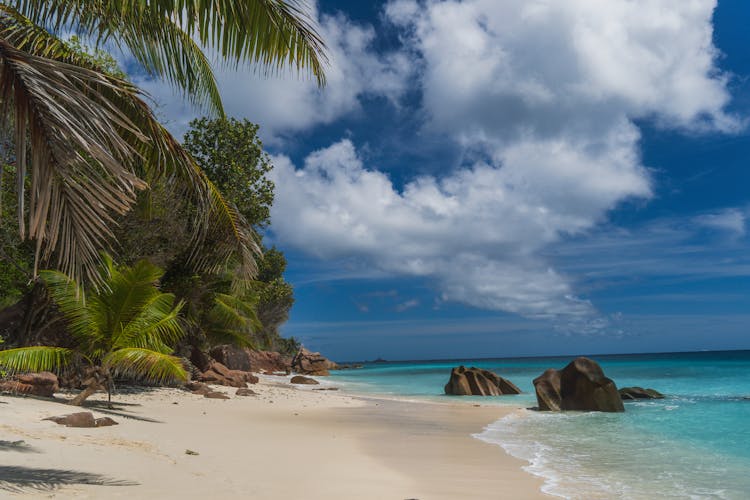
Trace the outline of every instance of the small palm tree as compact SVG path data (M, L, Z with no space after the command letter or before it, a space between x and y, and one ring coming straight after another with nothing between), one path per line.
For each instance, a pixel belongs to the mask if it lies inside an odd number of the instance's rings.
M57 271L42 271L40 275L55 303L66 320L73 342L73 348L42 346L25 347L0 351L0 366L11 372L41 371L46 370L59 372L73 364L79 362L91 368L91 375L84 383L84 390L69 403L78 406L95 391L105 388L111 398L113 377L124 376L159 383L187 380L187 373L179 358L172 355L174 345L184 335L179 315L183 302L175 302L174 295L160 292L156 286L164 271L144 260L130 267L117 268L109 256L104 255L101 271L103 286L88 296L69 276Z

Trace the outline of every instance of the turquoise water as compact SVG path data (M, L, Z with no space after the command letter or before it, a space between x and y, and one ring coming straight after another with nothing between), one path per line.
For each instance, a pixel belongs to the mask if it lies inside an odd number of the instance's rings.
M667 354L592 356L619 387L632 386L651 387L667 395L666 399L626 403L625 414L581 413L553 414L530 411L498 420L476 437L503 447L509 453L528 461L527 470L545 478L545 492L567 498L713 498L750 499L750 351ZM461 364L489 369L511 380L526 393L521 395L477 400L530 407L536 404L531 380L548 368L563 368L573 357L536 358L368 364L363 369L335 372L333 379L354 391L417 398L447 400L442 391L452 367Z

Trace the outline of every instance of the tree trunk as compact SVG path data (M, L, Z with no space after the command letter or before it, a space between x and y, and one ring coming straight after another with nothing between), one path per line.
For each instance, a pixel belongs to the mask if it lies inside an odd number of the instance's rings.
M68 404L75 406L81 406L84 401L93 394L101 388L98 384L90 384L85 387L73 400L71 400Z

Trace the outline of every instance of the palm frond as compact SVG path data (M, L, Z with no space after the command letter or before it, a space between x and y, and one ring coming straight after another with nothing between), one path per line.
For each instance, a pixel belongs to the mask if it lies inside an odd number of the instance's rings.
M36 346L32 347L28 347L4 350L0 351L0 367L11 374L23 372L35 372L44 371L61 372L65 367L69 365L74 356L74 351L65 348L41 346Z
M173 351L173 347L184 335L184 331L179 313L184 305L182 301L175 303L175 296L171 294L160 294L155 296L147 303L142 306L140 313L124 326L121 332L114 341L114 349L130 347L144 348L168 354Z
M55 252L58 267L74 278L96 278L95 269L99 259L99 249L104 248L112 234L113 214L124 214L135 201L136 191L146 186L127 166L138 152L132 145L148 140L123 111L104 96L108 93L123 98L137 98L137 89L127 82L106 76L93 70L21 51L0 37L0 113L4 116L15 114L16 145L16 161L19 207L19 226L22 237L26 237L23 200L25 169L30 166L31 176L30 201L28 209L28 237L37 240L35 274L40 261L47 261ZM8 30L8 17L0 14L0 30ZM27 149L30 154L27 165Z
M103 366L107 368L116 376L129 377L155 383L170 383L187 381L188 375L181 362L180 358L146 349L136 348L126 348L114 351L106 356L103 360Z
M261 330L262 326L255 309L256 301L252 299L243 299L234 295L216 294L214 304L207 317L207 328L206 333L212 343L228 343L241 346L253 347L253 333Z
M37 24L49 26L56 31L72 28L101 40L118 38L134 52L144 51L137 46L146 43L164 46L154 49L139 61L151 72L159 66L185 68L188 57L183 45L170 45L174 38L168 35L164 38L159 29L153 31L156 36L146 39L129 36L128 31L134 27L139 30L139 23L150 21L168 20L186 32L188 36L195 36L201 44L213 47L228 61L239 62L244 60L258 64L266 72L278 72L282 67L291 66L299 70L308 69L321 85L325 84L324 66L327 62L326 49L305 2L300 0L213 0L197 2L190 0L48 0L44 2L29 0L17 0L11 4ZM176 75L167 73L161 76L174 79L174 83L183 84Z

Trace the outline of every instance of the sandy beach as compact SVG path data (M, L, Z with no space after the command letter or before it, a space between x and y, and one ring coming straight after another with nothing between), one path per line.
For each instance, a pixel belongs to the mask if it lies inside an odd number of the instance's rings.
M540 492L541 480L521 470L522 462L504 453L502 449L470 437L508 412L523 410L466 404L440 404L364 398L336 392L293 387L268 376L252 387L258 396L236 397L232 388L218 388L231 396L230 400L212 400L173 388L116 394L113 411L106 409L104 394L97 394L87 407L97 416L111 416L120 425L97 428L68 428L42 419L81 411L56 401L0 396L0 464L0 497L15 496L67 498L172 498L365 499L548 498Z

